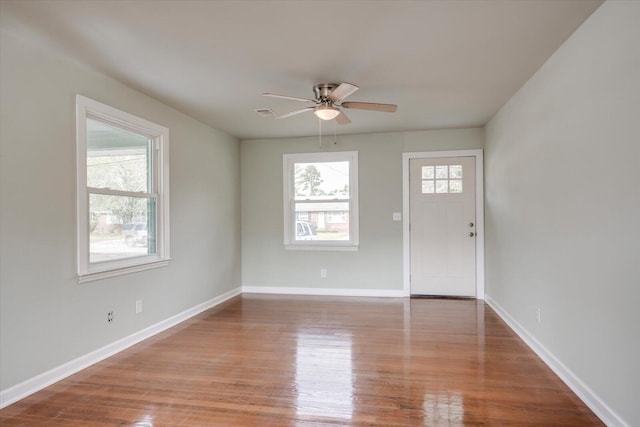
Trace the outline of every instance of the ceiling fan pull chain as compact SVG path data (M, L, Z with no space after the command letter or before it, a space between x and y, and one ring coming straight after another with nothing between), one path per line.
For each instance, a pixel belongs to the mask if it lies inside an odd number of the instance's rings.
M322 140L321 127L322 121L319 117L318 122L318 126L319 132L318 130L319 138L319 147L321 151L322 149Z
M336 127L336 122L334 119L333 123L334 145L337 145Z

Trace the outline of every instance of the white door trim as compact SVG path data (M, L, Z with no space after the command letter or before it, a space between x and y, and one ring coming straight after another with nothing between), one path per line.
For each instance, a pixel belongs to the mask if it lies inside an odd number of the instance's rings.
M470 150L438 151L430 152L404 152L402 157L403 189L403 291L405 296L410 296L410 238L409 227L410 221L409 198L409 159L426 158L457 157L474 157L476 170L476 288L476 298L483 300L485 295L484 248L484 188L483 155L483 149L472 149Z

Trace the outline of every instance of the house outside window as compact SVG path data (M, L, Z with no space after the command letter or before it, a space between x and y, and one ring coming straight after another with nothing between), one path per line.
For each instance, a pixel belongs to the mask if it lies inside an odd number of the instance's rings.
M78 274L81 282L89 281L166 265L169 259L169 164L168 159L169 129L82 96L76 96L77 142L77 232Z
M348 214L348 211L332 211L327 213L327 222L330 224L346 224L348 220L347 218Z
M287 249L356 250L358 246L358 213L357 152L310 153L288 154L283 156L284 207L284 244Z

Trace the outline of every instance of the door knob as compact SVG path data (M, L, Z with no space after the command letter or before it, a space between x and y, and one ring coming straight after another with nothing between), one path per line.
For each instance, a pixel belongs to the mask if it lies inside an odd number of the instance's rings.
M470 232L469 235L470 237L474 237L475 235L475 233L474 232Z
M469 224L469 227L473 227L474 225L473 221L472 223L471 221Z

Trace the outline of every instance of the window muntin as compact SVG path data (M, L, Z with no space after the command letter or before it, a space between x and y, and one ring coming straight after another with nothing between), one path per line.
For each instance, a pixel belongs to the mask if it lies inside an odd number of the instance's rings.
M78 273L82 282L166 264L169 258L168 189L168 129L108 106L78 95L77 103L78 247Z
M357 152L341 152L337 153L317 153L284 155L285 206L285 245L290 248L338 248L356 247L358 243L357 216Z

